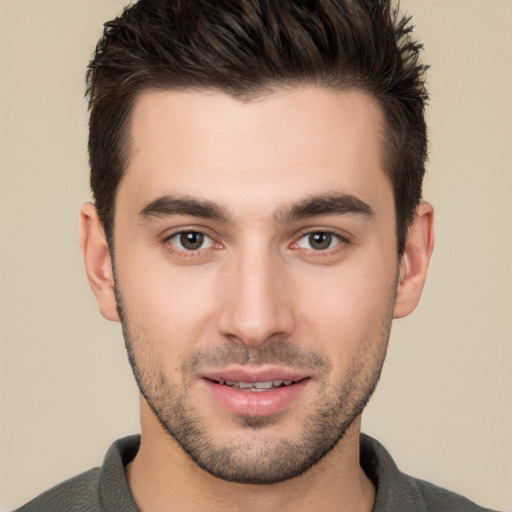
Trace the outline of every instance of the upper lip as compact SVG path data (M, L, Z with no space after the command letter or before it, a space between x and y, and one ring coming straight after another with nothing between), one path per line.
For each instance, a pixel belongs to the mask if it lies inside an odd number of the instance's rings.
M272 367L251 368L243 367L245 368L238 367L232 368L215 369L205 372L200 377L217 382L222 381L226 381L250 383L274 381L292 381L296 382L311 376L296 369Z

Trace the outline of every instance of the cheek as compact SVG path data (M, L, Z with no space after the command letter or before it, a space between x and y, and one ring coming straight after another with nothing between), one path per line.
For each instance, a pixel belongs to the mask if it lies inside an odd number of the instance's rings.
M117 272L118 282L126 318L130 325L130 329L137 329L144 332L144 337L149 339L154 351L162 355L173 353L172 360L178 365L188 352L209 337L214 315L212 291L214 286L214 274L206 272L199 272L192 267L177 268L161 262L156 263L147 258L136 258L134 253L131 258L119 263ZM136 265L136 260L145 262L140 265Z
M371 265L363 262L331 269L322 276L307 272L301 280L296 294L301 316L301 336L306 342L314 337L315 341L333 360L333 364L347 365L350 359L362 351L369 350L373 343L379 343L382 338L387 336L388 327L393 311L396 269L390 262L386 264L377 257Z

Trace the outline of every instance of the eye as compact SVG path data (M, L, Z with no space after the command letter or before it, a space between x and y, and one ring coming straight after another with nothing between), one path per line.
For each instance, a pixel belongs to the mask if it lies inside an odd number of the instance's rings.
M301 248L306 249L317 251L323 251L335 247L341 243L342 239L340 236L330 232L317 231L305 234L296 242L297 246Z
M186 251L197 251L201 249L205 249L213 246L214 244L213 240L208 236L203 233L195 231L182 231L171 236L166 240L179 249Z

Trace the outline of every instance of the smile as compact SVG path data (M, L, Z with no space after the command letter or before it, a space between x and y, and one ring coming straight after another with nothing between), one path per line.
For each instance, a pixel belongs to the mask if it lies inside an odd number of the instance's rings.
M252 392L262 392L291 385L295 381L289 380L276 380L272 381L252 382L227 381L219 380L218 383L235 389Z
M211 376L202 380L210 396L222 407L234 414L255 417L275 414L291 406L291 404L300 398L312 382L311 377L297 377L293 379L285 379L259 380L234 376L228 379L216 375L213 379Z

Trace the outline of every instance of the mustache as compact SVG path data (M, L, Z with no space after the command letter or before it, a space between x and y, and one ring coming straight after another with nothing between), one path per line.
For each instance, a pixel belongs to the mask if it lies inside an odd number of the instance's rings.
M328 359L319 350L306 349L286 340L269 340L263 345L256 348L248 347L241 343L232 342L228 345L216 347L200 349L189 356L181 366L184 373L194 373L205 367L212 366L226 366L231 364L246 365L283 365L294 368L309 368L326 372L330 370L331 366Z

